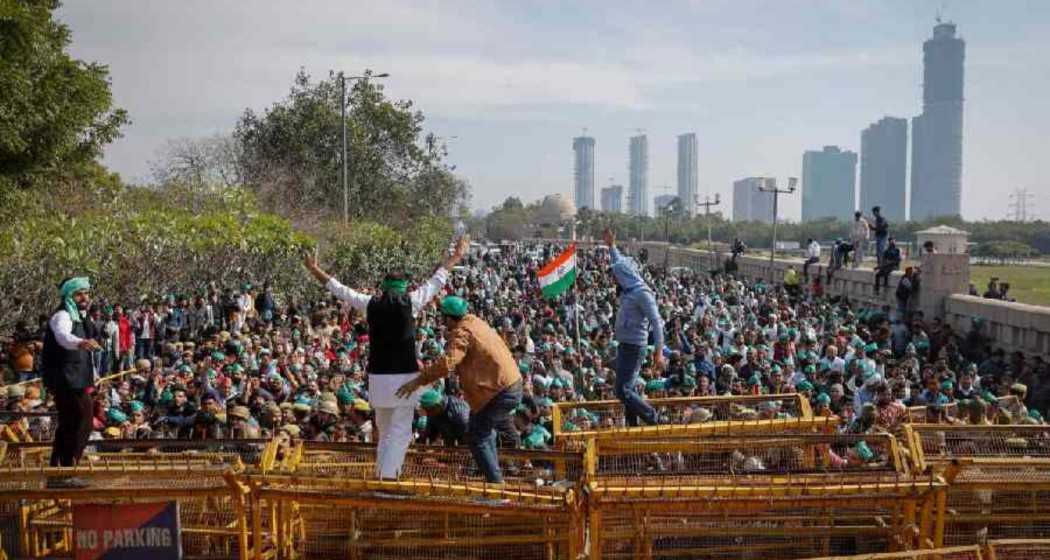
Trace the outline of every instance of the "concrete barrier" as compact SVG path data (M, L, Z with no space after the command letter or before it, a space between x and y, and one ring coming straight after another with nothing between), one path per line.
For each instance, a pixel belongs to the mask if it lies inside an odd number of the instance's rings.
M984 333L996 342L992 346L1003 348L1007 352L1020 351L1026 354L1035 354L1050 358L1050 307L1000 301L961 294L954 294L946 298L944 320L958 332L963 333L970 331L973 318L978 317L985 319Z

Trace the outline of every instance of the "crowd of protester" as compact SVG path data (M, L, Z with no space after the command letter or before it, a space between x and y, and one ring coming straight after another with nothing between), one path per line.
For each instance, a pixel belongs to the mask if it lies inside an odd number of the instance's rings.
M796 393L809 400L816 414L842 417L844 431L892 430L907 417L907 406L925 405L931 417L960 423L1043 423L1041 414L1050 402L1050 368L1041 356L1007 355L984 334L980 317L966 333L905 306L862 307L823 293L818 282L781 285L663 267L638 255L665 324L662 348L645 347L646 363L636 389L646 397L740 395ZM329 296L312 301L297 301L273 292L268 285L244 284L237 289L211 285L199 293L146 298L137 303L95 301L84 320L101 349L93 354L98 376L131 370L99 385L94 393L93 438L286 438L325 441L374 441L375 431L364 365L370 347L364 315ZM511 350L524 380L522 401L501 438L533 449L552 445L554 402L615 399L615 324L617 285L609 271L610 252L601 247L579 248L577 282L571 291L551 302L542 298L535 272L561 249L549 244L478 246L452 274L444 291L464 298L471 312L497 329ZM46 315L35 325L20 323L3 348L6 386L0 391L0 410L34 412L54 410L50 394L38 383L12 383L35 378ZM417 442L464 444L470 410L454 374L424 391L413 425ZM441 355L448 341L435 300L417 318L416 342L424 368ZM33 436L49 429L50 416L0 416L11 430ZM582 408L565 417L561 430L589 429L599 420ZM684 415L659 417L662 422L719 420L714 412L699 405ZM768 406L734 409L739 419L784 415L771 400ZM1016 395L1015 405L999 406L999 396ZM655 353L663 354L665 368L651 367Z

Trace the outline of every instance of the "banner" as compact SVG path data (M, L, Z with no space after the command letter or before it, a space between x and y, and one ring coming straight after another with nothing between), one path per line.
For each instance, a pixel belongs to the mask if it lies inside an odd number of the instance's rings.
M178 560L182 557L178 502L168 502L124 504L76 504L73 508L73 523L76 560Z

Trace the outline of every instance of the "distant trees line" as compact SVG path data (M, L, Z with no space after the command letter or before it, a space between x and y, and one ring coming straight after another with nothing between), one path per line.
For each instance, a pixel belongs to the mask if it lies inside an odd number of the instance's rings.
M658 217L639 217L618 213L606 213L583 209L578 212L577 235L598 237L603 228L611 227L621 239L667 240L677 244L688 245L706 241L709 224L713 241L727 244L737 237L750 247L768 247L772 236L772 225L759 222L735 222L728 220L720 213L688 217L678 208L673 206ZM978 244L973 253L998 260L1002 254L1007 259L1029 258L1041 254L1050 254L1050 222L1042 221L1021 223L1013 221L966 221L954 215L926 220L890 224L891 235L904 242L914 242L916 232L937 225L948 225L970 232L970 241ZM471 225L476 232L492 239L520 239L529 235L528 224L532 223L539 208L539 202L526 204L516 197L510 197L482 219L475 219ZM778 240L805 243L810 237L824 243L849 236L849 222L829 218L815 221L781 223L778 227Z

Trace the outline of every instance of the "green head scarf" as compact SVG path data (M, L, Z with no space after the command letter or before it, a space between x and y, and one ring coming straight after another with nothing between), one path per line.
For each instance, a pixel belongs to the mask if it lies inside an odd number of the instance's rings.
M64 307L73 322L81 322L81 316L80 311L76 303L73 299L73 295L77 292L90 289L90 283L87 277L74 277L64 281L60 287L60 292Z
M397 294L406 294L408 286L408 281L403 279L384 279L381 286L384 291L391 292Z

